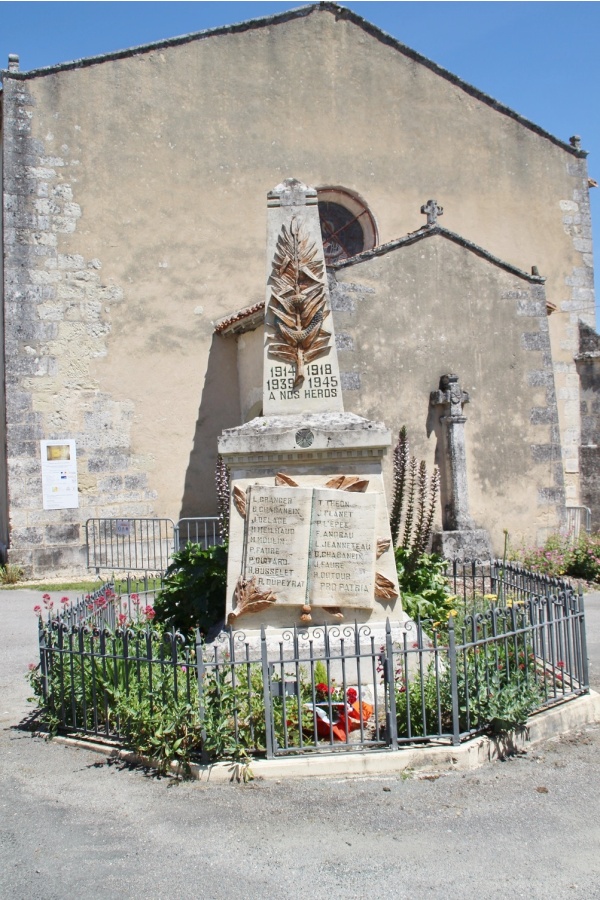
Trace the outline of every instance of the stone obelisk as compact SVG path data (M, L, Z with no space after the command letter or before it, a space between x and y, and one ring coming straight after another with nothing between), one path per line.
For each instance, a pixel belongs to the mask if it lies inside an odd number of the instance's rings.
M387 615L401 617L401 605L382 476L382 460L392 440L385 426L344 411L315 189L289 178L268 194L267 265L263 391L263 416L221 434L219 450L231 472L230 534L226 613L228 624L246 630L263 625L275 628L332 622L346 618L360 622L383 620Z

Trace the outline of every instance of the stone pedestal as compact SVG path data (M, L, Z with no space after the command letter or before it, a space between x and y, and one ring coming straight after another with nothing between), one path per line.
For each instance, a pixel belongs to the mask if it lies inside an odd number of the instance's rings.
M474 528L470 529L438 532L434 533L432 540L432 551L446 558L476 559L485 560L491 558L492 550L490 538L486 530Z
M317 413L303 416L274 416L257 419L223 433L218 448L230 470L232 491L226 619L231 626L247 629L262 624L274 628L325 623L382 621L389 615L400 618L401 608L382 473L382 461L391 440L386 427L349 413Z

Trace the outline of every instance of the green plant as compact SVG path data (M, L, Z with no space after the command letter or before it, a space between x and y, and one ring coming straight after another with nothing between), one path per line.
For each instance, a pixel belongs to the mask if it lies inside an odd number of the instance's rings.
M403 610L413 619L419 618L428 620L432 625L446 622L449 615L456 610L457 597L449 593L449 583L445 573L446 564L443 558L436 554L421 553L416 559L411 551L398 546L395 551L395 558L402 598Z
M23 578L23 570L19 565L7 563L7 564L0 566L0 584L9 585L18 583Z
M229 539L230 513L230 472L221 455L218 454L215 473L215 485L216 489L220 536L222 545L226 545Z
M184 697L175 698L173 693L164 691L161 686L151 694L141 694L131 693L119 698L117 710L120 721L120 729L125 745L141 755L151 759L158 763L159 771L166 773L174 762L183 769L184 775L189 773L192 756L202 749L202 729L198 708Z
M410 456L410 451L407 430L404 425L400 430L393 456L393 492L390 522L393 544L402 548L406 553L404 565L408 568L415 564L428 545L431 535L436 504L439 491L439 471L436 465L430 478L425 461L418 462L416 458ZM402 529L402 540L399 544Z
M198 627L203 635L224 617L225 605L227 562L227 547L223 545L205 548L197 544L188 543L186 547L173 555L173 560L165 574L164 585L155 602L156 621L173 627L186 635Z
M567 577L580 578L590 582L600 582L600 533L588 534L584 533L574 540L569 536L558 534L550 535L542 547L523 547L511 551L509 558L532 570L553 577Z
M461 732L488 729L495 733L505 732L525 724L529 715L542 704L544 697L542 682L529 637L521 636L516 643L501 637L498 641L485 642L474 645L470 642L482 638L482 626L475 624L474 631L461 630L461 644L457 649L456 673L459 727ZM443 654L437 662L431 661L424 670L407 680L402 664L397 667L394 681L398 736L420 737L438 733L438 729L449 731L453 728L452 683L450 660Z

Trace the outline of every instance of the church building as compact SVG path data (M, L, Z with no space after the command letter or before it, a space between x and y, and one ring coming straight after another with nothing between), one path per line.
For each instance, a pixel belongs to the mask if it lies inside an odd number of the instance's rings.
M506 529L514 545L538 542L567 524L569 507L591 506L595 527L599 523L600 343L595 327L588 168L579 139L555 137L337 4L319 3L264 18L29 72L12 55L2 76L2 370L0 428L5 449L0 487L0 539L7 558L33 576L85 568L86 521L100 519L203 517L216 515L215 469L219 434L262 415L267 194L291 177L317 190L345 410L385 424L394 436L406 425L413 453L431 466L440 459L441 409L431 400L445 375L456 375L462 394L470 515L500 553ZM391 488L391 456L388 452L386 479ZM443 528L443 496L436 528Z

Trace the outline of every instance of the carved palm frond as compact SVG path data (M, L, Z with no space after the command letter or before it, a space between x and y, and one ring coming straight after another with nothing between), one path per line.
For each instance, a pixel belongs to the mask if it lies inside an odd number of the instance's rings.
M277 473L275 477L275 486L282 486L299 487L298 483L289 476L284 473Z
M235 486L232 492L234 504L239 514L244 518L246 517L246 511L247 505L246 494L239 486Z
M391 543L391 539L381 539L381 538L377 540L377 545L376 558L378 559L385 552L390 549Z
M398 598L398 592L396 591L394 583L385 576L380 573L376 573L375 580L375 596L385 600L392 600Z
M241 576L238 580L235 591L236 608L228 614L227 624L232 625L239 616L246 613L255 613L271 607L278 601L273 592L261 590L256 584L256 578L254 577L249 580L244 580Z
M326 353L329 347L331 334L323 330L323 322L329 312L325 309L326 297L324 279L324 267L317 245L294 216L288 228L283 224L276 246L271 277L271 297L270 308L273 314L274 334L267 337L270 356L295 365L294 389L304 381L304 364Z
M355 492L364 492L368 486L369 482L368 479L362 479L357 476L349 476L339 475L332 478L325 484L325 488Z

